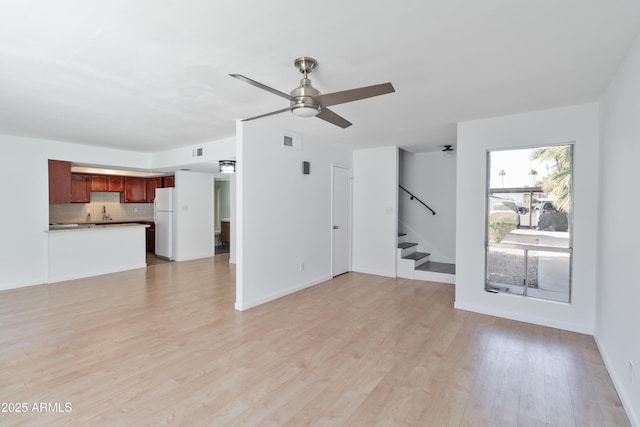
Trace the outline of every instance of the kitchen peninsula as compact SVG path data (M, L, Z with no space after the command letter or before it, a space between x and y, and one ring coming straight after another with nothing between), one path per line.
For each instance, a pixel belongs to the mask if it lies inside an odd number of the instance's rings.
M49 283L86 277L146 267L146 228L150 226L146 224L125 223L127 224L77 224L53 225L47 230L49 245Z
M49 229L45 230L48 240L49 283L146 267L147 252L155 253L154 199L158 188L172 187L176 184L172 175L146 177L134 176L134 172L81 167L75 167L70 161L49 159Z

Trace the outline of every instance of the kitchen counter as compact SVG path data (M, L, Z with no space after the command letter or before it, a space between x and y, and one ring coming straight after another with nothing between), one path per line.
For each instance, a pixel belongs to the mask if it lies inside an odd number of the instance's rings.
M149 224L137 223L103 222L99 223L58 224L50 224L49 229L44 232L77 231L81 231L101 229L107 228L128 227L149 227Z
M49 244L49 283L86 277L146 267L146 229L150 225L139 223L83 223L81 224L58 224L51 225L49 230L44 230L48 234Z

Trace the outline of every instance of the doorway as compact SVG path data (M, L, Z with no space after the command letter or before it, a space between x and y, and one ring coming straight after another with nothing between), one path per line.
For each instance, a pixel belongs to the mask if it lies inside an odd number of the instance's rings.
M229 178L225 176L224 178L215 177L214 182L214 226L215 244L214 251L216 255L229 252L230 248L230 183Z
M332 165L332 235L331 239L332 243L332 275L333 277L350 271L351 267L351 170L342 166Z

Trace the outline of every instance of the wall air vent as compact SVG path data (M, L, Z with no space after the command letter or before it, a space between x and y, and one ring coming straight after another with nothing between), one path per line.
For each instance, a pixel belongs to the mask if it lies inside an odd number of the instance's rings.
M192 150L192 157L199 157L203 156L203 149L204 148L200 147Z
M284 135L284 138L283 145L287 147L293 147L293 137Z

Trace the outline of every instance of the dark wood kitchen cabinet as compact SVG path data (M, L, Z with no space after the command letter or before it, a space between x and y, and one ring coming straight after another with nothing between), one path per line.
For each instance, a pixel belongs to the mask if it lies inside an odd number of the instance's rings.
M109 181L108 183L110 192L123 192L125 188L124 180L124 176L109 176Z
M138 177L124 177L124 190L121 194L121 202L126 203L147 203L147 179Z
M155 199L156 191L157 188L163 188L163 179L164 178L160 177L147 178L147 203L153 203Z
M163 179L163 187L167 188L170 187L175 187L175 176L165 176Z
M71 163L67 161L50 160L48 161L49 169L49 203L54 204L65 204L71 202Z
M230 243L230 221L220 221L221 227L221 242L223 246Z
M71 176L71 203L90 203L91 179L91 175L73 173Z
M150 225L146 229L146 248L147 252L151 253L155 253L155 223L153 222L147 222L146 224Z
M104 175L92 175L91 182L91 191L101 192L105 192L108 191L108 176Z
M97 175L92 175L91 182L91 191L104 192L124 192L124 176Z

